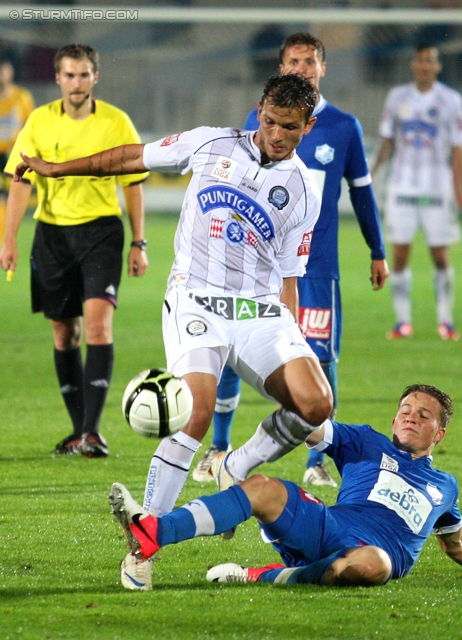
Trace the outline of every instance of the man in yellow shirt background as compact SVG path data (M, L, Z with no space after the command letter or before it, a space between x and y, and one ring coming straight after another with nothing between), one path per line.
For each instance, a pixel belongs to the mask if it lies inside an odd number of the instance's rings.
M112 323L121 276L124 233L116 185L122 187L132 233L132 240L128 260L128 274L141 277L147 269L142 182L148 174L127 175L119 177L72 177L54 181L29 172L21 182L12 183L8 198L4 247L0 255L0 267L15 271L18 259L17 234L26 210L32 187L36 185L38 205L33 217L37 219L31 258L32 312L41 312L51 321L54 344L54 361L61 392L73 425L73 432L55 446L55 454L82 454L88 457L105 457L109 454L106 441L99 431L99 424L111 378L114 357ZM6 175L12 175L16 166L21 160L20 151L51 161L70 160L115 146L139 142L139 137L129 117L121 110L105 102L93 99L93 91L98 79L98 53L87 45L66 45L55 56L56 81L61 90L62 98L35 109L18 136L5 169ZM86 359L83 365L81 353L82 332L86 343Z

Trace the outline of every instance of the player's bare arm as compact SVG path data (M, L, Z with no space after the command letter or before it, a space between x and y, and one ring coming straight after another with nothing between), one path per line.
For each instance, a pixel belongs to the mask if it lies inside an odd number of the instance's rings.
M437 539L443 551L452 559L457 563L462 565L462 528L456 532L448 534L437 535Z
M73 175L80 176L95 176L100 177L104 176L142 173L147 170L143 162L143 144L130 144L113 148L85 157L61 163L48 162L37 157L29 157L21 151L23 162L17 165L14 176L14 182L19 181L27 171L33 171L45 177L56 178Z
M387 262L384 258L383 260L373 260L371 266L371 281L374 292L383 288L387 278L389 275L389 271Z
M17 244L16 240L18 231L27 208L27 206L32 187L29 182L24 181L16 184L13 183L10 188L7 209L5 234L3 247L0 253L0 265L3 270L15 270L17 265L18 255Z
M144 202L142 186L140 183L130 185L124 188L124 196L126 208L130 223L132 234L132 242L128 257L128 275L139 277L144 275L148 266L148 257L143 243L145 242L144 223Z

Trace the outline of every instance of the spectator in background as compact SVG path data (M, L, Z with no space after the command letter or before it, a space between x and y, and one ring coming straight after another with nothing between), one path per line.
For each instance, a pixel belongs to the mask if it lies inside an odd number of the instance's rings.
M29 91L13 83L14 75L13 63L6 57L0 60L0 184L0 247L3 241L6 213L7 185L3 172L9 155L19 132L24 125L28 117L34 108L34 101Z

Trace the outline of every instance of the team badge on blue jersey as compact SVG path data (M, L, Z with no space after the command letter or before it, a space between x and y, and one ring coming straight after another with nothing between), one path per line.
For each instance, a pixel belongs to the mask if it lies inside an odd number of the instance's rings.
M335 152L335 149L331 147L327 144L325 144L316 147L315 153L315 157L320 163L324 165L329 163L333 161Z
M436 486L429 483L427 483L427 491L429 494L432 500L435 505L441 505L443 497L443 495Z
M289 201L289 193L284 187L280 186L276 186L271 189L267 200L279 210L282 210L286 206Z

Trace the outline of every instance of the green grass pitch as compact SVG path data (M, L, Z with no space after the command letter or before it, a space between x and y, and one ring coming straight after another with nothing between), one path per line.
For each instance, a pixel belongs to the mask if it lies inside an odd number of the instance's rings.
M113 481L125 482L138 500L142 498L145 476L155 443L131 433L121 414L121 397L128 379L146 367L164 366L160 319L165 284L173 253L174 217L151 216L148 221L150 272L140 280L124 278L115 319L116 366L101 427L108 439L111 455L106 460L52 457L50 450L70 429L53 370L51 332L47 322L29 313L28 257L34 223L27 217L20 232L20 264L12 283L0 276L0 475L0 637L6 639L45 640L250 639L381 640L445 638L458 640L462 634L462 568L444 556L433 538L427 544L416 567L406 579L378 588L321 588L316 586L212 585L204 581L207 567L226 560L257 566L278 560L274 551L260 539L257 525L252 520L239 528L233 541L204 537L164 549L155 565L154 591L149 593L124 592L119 581L119 563L126 551L122 532L110 515L106 497ZM456 411L445 440L435 449L435 465L461 478L462 438L461 343L446 343L437 338L431 265L421 237L413 251L415 337L406 341L389 342L383 338L393 323L389 288L373 293L369 284L369 255L355 222L343 219L340 234L344 320L342 355L339 367L339 421L366 422L388 434L398 395L407 384L418 382L437 384L454 396ZM233 446L241 445L272 406L245 386L233 433ZM307 452L301 447L282 460L262 469L269 474L301 482ZM452 253L458 278L456 322L462 328L461 256L459 246ZM179 504L215 489L210 485L201 486L188 479ZM316 493L329 504L335 500L335 488L321 488Z

